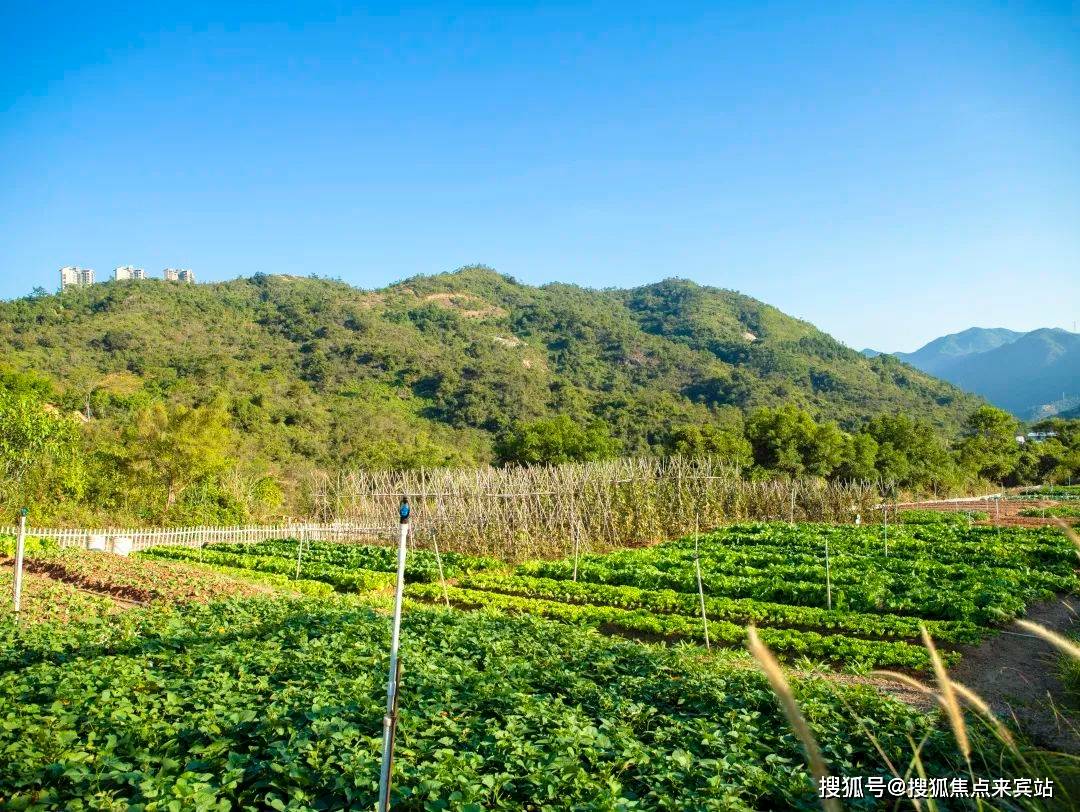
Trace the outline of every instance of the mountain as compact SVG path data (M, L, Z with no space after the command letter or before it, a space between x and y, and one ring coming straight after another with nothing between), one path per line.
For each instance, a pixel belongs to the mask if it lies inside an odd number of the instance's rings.
M1060 329L1039 329L1024 335L1015 341L985 352L970 356L950 367L946 378L963 389L980 394L992 402L1026 419L1035 419L1052 415L1061 407L1069 408L1080 391L1080 335Z
M896 357L923 371L946 380L967 391L977 394L1023 419L1037 419L1073 409L1080 403L1080 335L1056 328L1046 328L1024 333L1003 329L972 328L963 332L938 338L913 353L894 353Z
M931 374L949 380L948 371L951 366L970 356L980 354L1011 343L1022 337L1024 333L1014 331L1003 328L980 328L976 327L954 334L948 335L935 339L912 353L897 352L892 354L906 363Z
M868 359L813 327L749 297L676 279L627 290L594 290L563 284L529 287L481 266L446 274L414 278L371 292L329 279L262 275L215 284L181 285L154 280L105 283L0 303L0 357L9 368L37 371L52 383L62 408L89 412L91 427L119 426L152 400L192 405L223 398L241 438L236 454L268 461L279 470L352 465L378 466L483 462L492 459L495 438L517 423L562 412L580 421L603 420L628 454L656 451L678 426L741 418L740 413L758 406L794 403L851 429L873 414L904 411L952 432L979 400L888 356Z

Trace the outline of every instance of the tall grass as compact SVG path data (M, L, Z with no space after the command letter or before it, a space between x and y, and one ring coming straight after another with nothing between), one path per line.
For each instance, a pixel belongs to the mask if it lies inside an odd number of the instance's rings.
M826 482L816 479L747 481L739 469L717 458L666 458L633 458L554 466L366 472L316 477L311 485L315 514L325 519L378 524L395 514L401 494L410 495L419 543L423 544L433 529L448 550L504 557L510 560L569 555L577 539L583 550L601 552L627 545L648 543L692 533L696 523L706 527L744 520L851 522L858 513L868 522L881 498L878 489L869 483Z

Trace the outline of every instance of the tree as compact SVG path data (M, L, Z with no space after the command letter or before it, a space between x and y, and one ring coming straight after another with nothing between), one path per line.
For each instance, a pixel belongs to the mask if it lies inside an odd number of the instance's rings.
M930 425L903 414L891 415L881 415L870 420L863 432L877 443L875 466L881 479L896 486L918 490L927 488L933 485L953 485L959 478L955 464L944 442Z
M126 434L125 441L132 451L127 461L130 473L137 483L146 483L157 498L164 497L164 514L170 511L187 487L220 474L227 468L230 451L234 445L228 414L220 402L194 408L176 406L169 408L158 402L141 412Z
M592 461L614 456L618 451L618 444L611 436L605 424L597 421L584 428L564 414L521 424L502 439L496 448L502 462L522 464L559 464L569 462Z
M987 405L978 407L965 421L963 437L958 446L958 458L961 466L976 476L996 482L1004 481L1016 467L1020 457L1020 445L1016 439L1019 432L1019 423L1012 415L1000 409Z
M52 506L43 504L49 500L59 501L68 496L79 496L85 484L85 479L77 424L70 418L59 414L55 408L41 399L40 391L32 387L13 389L0 385L0 502L9 512L22 507L36 507L36 513L51 512Z
M712 423L701 425L692 425L679 427L672 432L665 441L665 449L668 453L686 456L715 456L740 466L750 466L753 462L752 449L741 428L737 426Z
M843 440L841 462L835 474L841 479L856 481L868 481L877 479L878 475L877 465L878 443L871 435L864 433L859 433L852 435L845 435Z
M843 458L844 435L834 423L817 424L810 414L792 405L786 405L778 408L765 408L755 411L747 422L747 435L752 447L755 464L761 472L778 472L793 476L812 475L825 477L831 475Z

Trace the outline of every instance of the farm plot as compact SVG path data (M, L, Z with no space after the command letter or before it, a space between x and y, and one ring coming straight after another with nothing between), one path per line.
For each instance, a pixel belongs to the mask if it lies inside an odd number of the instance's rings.
M389 634L387 618L353 601L254 599L129 611L105 628L79 624L0 630L0 805L12 808L371 809L376 794ZM814 809L817 798L799 746L761 673L735 662L743 653L703 658L696 649L639 644L533 618L456 612L412 605L404 618L404 670L395 767L395 810L709 809L736 810ZM821 680L795 680L795 693L826 758L836 774L892 777L891 768L909 769L912 741L920 741L920 768L929 776L1007 775L1000 751L973 725L975 748L970 769L934 718L864 686L844 686Z
M175 560L240 571L264 573L286 578L296 578L298 558L300 579L325 584L340 592L366 592L393 588L396 578L397 548L324 542L304 542L302 554L297 540L274 540L248 544L222 543L210 544L200 549L173 547L156 547L139 553L137 558ZM441 558L445 577L453 578L504 566L495 559L469 556L453 553L444 553ZM407 560L406 579L413 582L435 581L439 578L438 562L434 554L426 551L411 551Z
M887 543L884 528L820 525L753 524L732 527L691 539L574 560L529 562L518 566L511 577L488 572L464 576L444 593L438 584L411 584L409 594L419 599L526 614L631 634L697 641L739 646L745 639L745 624L759 624L763 641L785 658L804 657L860 669L875 666L927 667L927 653L918 641L920 624L947 649L981 640L996 626L1022 614L1027 604L1078 589L1072 545L1056 531L988 528L941 524L889 527ZM956 662L956 651L946 651L945 660ZM698 594L698 564L702 594Z

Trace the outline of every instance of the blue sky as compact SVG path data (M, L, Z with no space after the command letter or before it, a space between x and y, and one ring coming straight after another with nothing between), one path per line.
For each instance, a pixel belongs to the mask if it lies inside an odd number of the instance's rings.
M192 267L202 281L265 273L319 273L368 287L481 261L524 281L626 286L677 276L746 292L814 323L855 347L911 350L932 337L970 326L1072 326L1080 312L1080 7L1075 3L509 3L367 4L303 3L67 4L4 3L0 29L0 298L24 295L36 284L55 289L62 264L93 266L104 279L117 264Z

